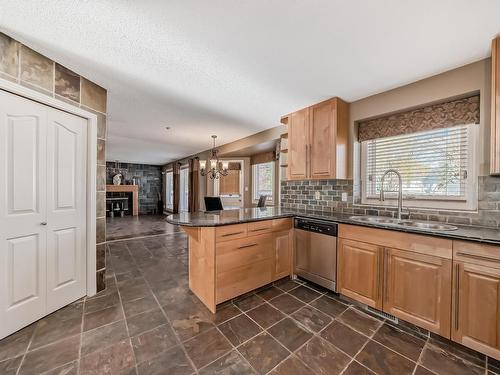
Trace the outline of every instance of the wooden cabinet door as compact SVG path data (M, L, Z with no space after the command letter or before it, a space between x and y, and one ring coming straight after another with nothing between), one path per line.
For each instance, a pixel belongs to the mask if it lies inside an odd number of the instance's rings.
M335 136L335 122L336 114L335 101L329 101L310 107L310 134L310 143L309 158L310 178L335 178L336 155Z
M453 291L453 310L452 317L453 321L452 334L452 340L500 360L500 269L482 266L464 262L454 262Z
M384 266L384 292L383 311L450 339L451 289L451 260L435 256L426 255L408 251L392 249L385 249Z
M284 277L289 276L291 272L291 252L292 246L291 231L287 230L286 231L276 232L274 235L274 244L273 275L273 280L277 280Z
M338 292L344 295L367 305L382 310L382 261L383 247L361 242L343 239L340 238L338 252L338 273L337 277L338 287Z
M290 114L288 129L289 141L288 149L289 147L288 166L288 179L292 179L299 180L308 178L308 173L309 129L309 118L308 120L309 109L307 108L300 111Z

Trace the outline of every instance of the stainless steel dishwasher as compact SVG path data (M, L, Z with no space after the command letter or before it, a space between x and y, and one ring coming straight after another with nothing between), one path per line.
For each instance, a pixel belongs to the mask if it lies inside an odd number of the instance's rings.
M337 258L337 224L325 221L302 218L295 218L294 222L295 234L294 248L295 260L295 264L294 271L296 275L336 292Z

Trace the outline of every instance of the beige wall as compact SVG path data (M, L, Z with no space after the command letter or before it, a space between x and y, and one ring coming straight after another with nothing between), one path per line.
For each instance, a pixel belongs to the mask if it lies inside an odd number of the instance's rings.
M357 130L356 123L362 120L425 105L430 103L442 101L443 99L457 97L469 93L480 92L480 137L478 161L477 167L480 176L488 175L489 171L490 104L490 95L491 59L486 59L477 62L388 91L350 103L350 136L354 145L350 161L350 167L354 172L354 178L359 181L359 144L357 144Z

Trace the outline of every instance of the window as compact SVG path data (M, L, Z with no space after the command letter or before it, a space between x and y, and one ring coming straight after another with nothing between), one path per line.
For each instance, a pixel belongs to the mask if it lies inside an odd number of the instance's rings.
M475 192L474 159L474 141L478 126L474 125L464 125L440 129L364 141L361 145L362 153L362 191L363 203L379 204L379 197L381 186L381 178L386 169L395 169L401 173L404 199L409 201L405 205L419 207L462 209L475 209L473 196ZM395 205L390 200L397 197L398 179L394 174L390 174L385 177L384 190L389 201L387 205Z
M180 174L180 200L179 205L180 203L179 210L182 212L188 211L188 207L189 185L189 170L187 166L185 167L181 167Z
M173 197L174 193L173 188L173 171L170 171L166 172L166 185L165 189L166 203L166 208L170 210L173 210Z
M254 164L252 170L253 188L252 192L254 201L258 201L261 195L267 195L267 202L273 202L274 182L274 166L275 162L266 162L268 163Z

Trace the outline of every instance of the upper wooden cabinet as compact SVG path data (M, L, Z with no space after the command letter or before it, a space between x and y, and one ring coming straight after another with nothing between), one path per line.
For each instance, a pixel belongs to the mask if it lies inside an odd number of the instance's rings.
M349 109L348 104L338 98L334 98L293 113L285 117L288 128L288 146L289 152L288 161L287 178L292 180L315 179L329 179L336 178L341 179L348 178L348 152L349 148L348 135L348 125Z
M491 133L490 156L490 174L500 174L500 37L498 37L492 41L492 69L491 80L492 84L491 89Z

